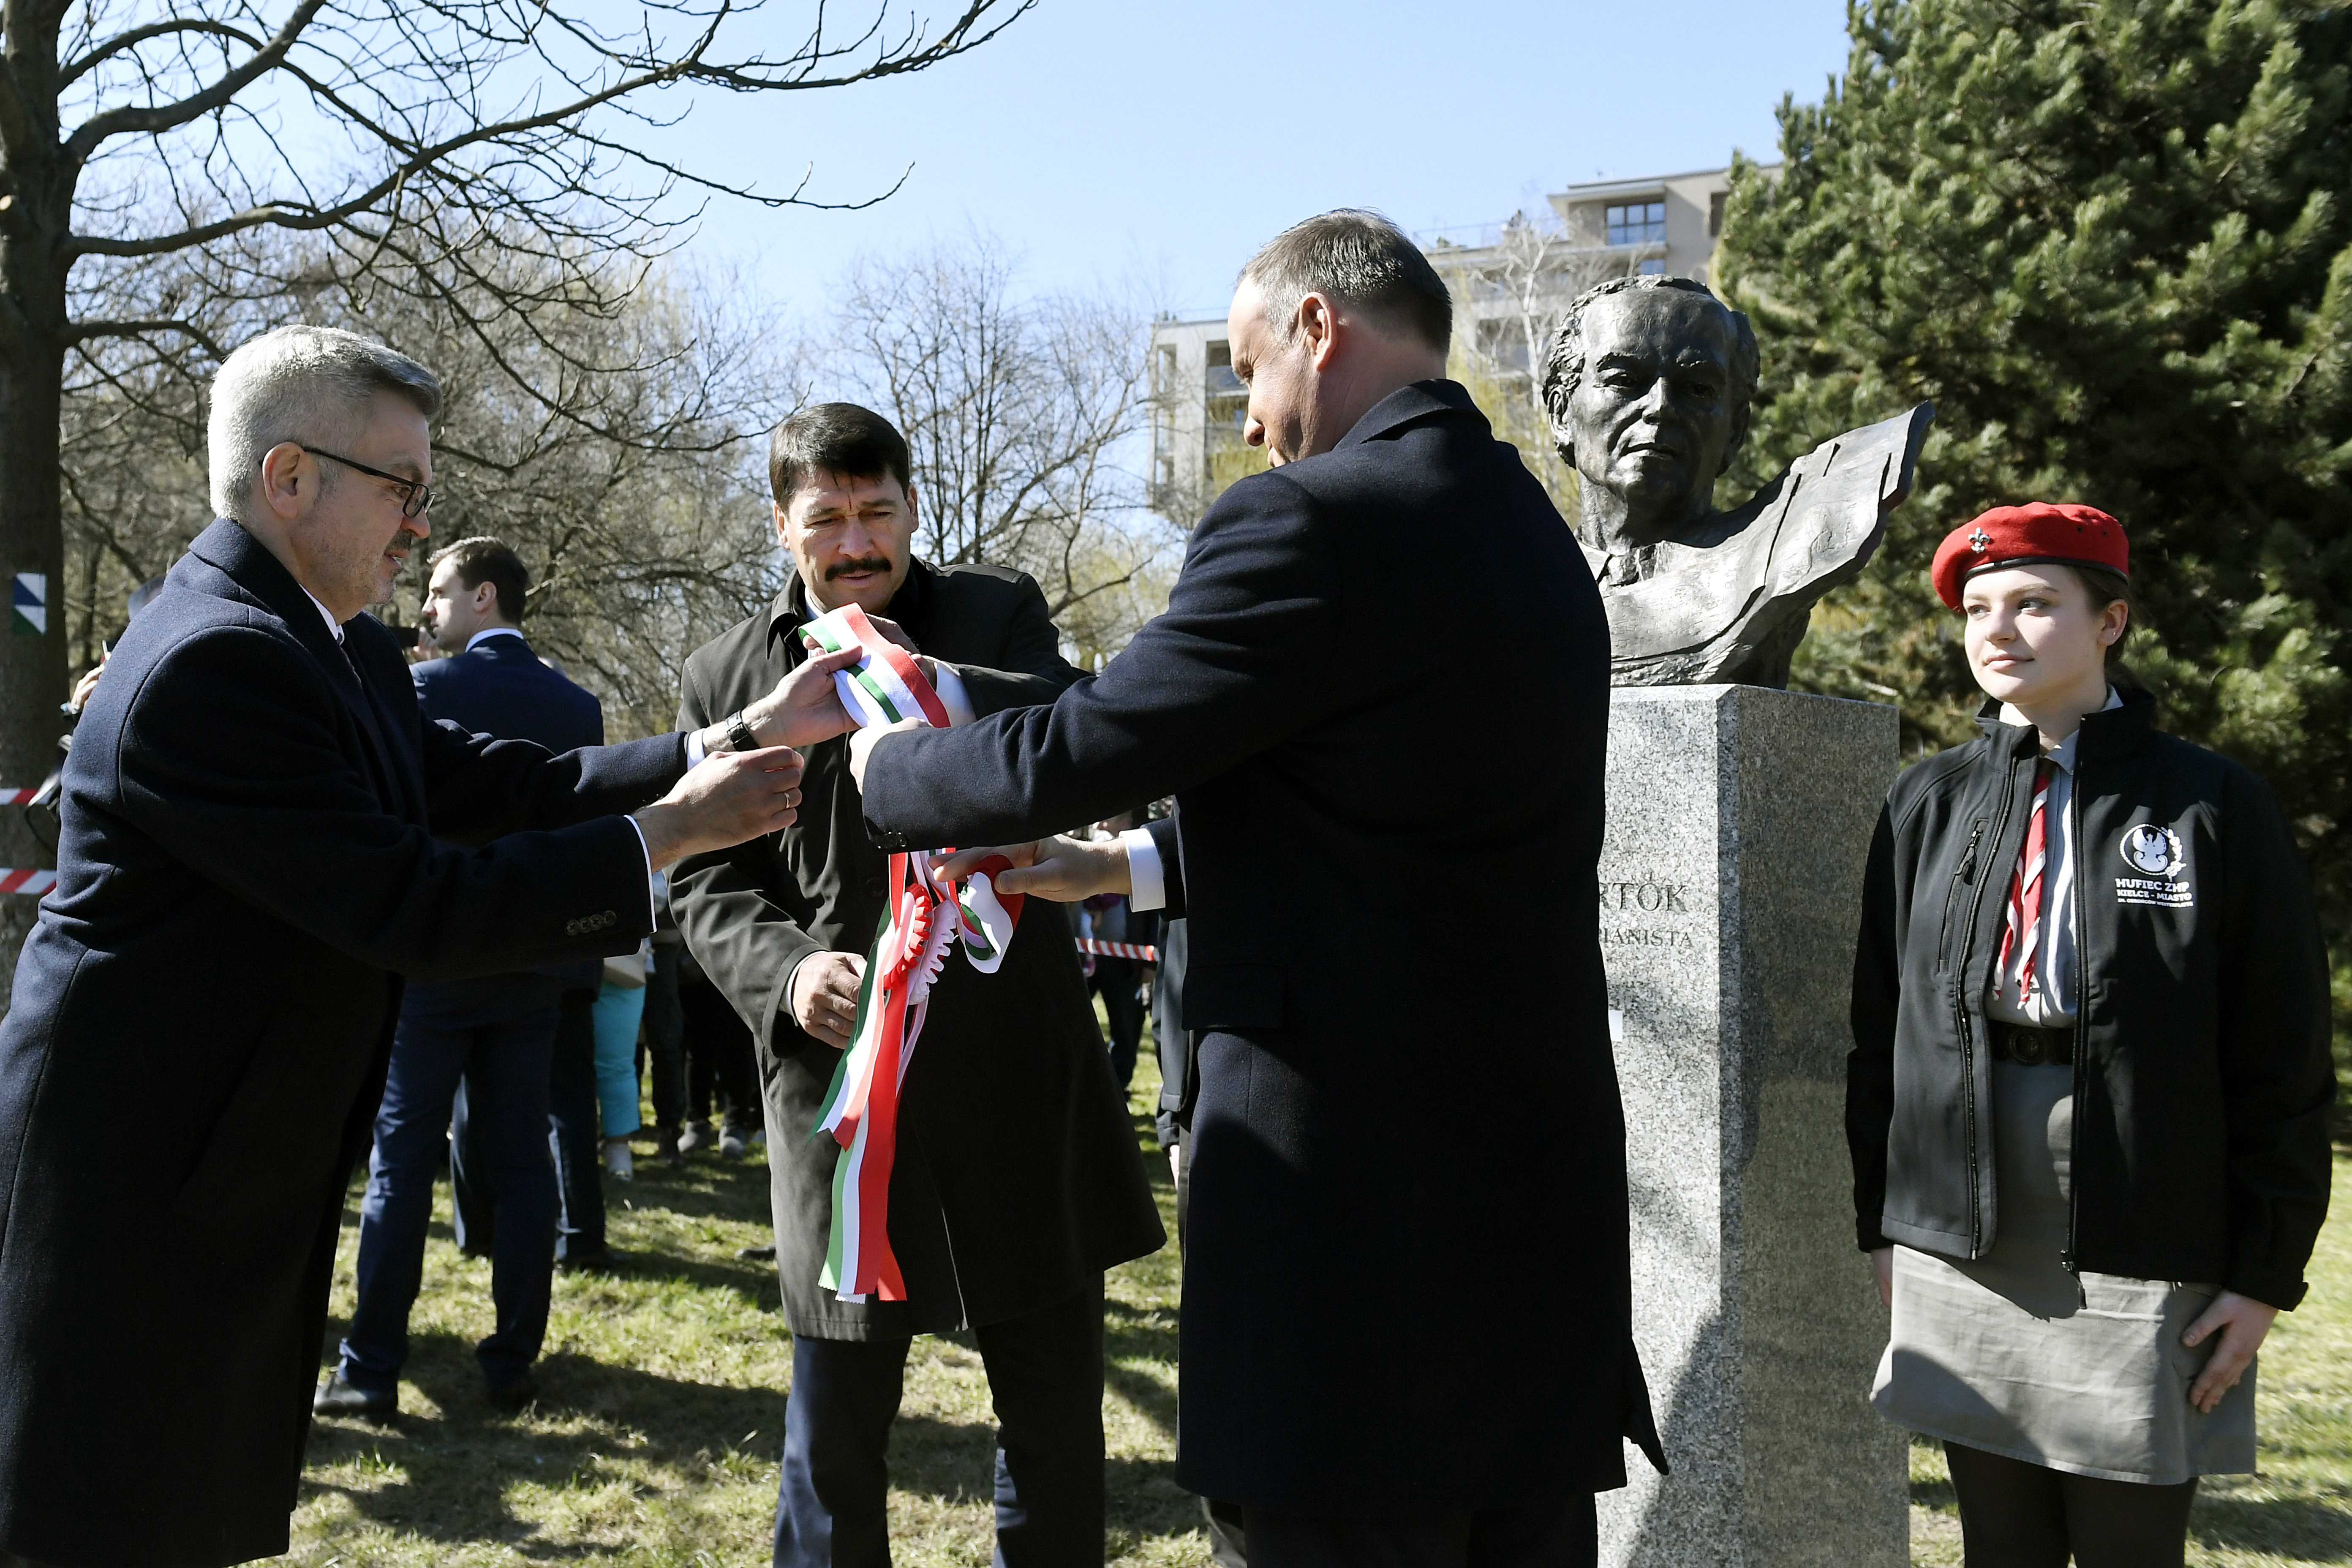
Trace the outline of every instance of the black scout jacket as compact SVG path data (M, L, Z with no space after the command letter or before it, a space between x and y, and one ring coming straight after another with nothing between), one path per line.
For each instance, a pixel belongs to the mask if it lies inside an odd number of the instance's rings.
M2330 1171L2325 1117L2334 1091L2325 959L2305 868L2269 788L2242 765L2152 728L2153 701L2142 694L2082 722L2073 794L2077 1025L2068 1268L2137 1278L2216 1283L2284 1310L2304 1297L2303 1271L2327 1209ZM2038 733L1998 721L1989 706L1980 739L1907 769L1892 787L1869 854L1853 991L1847 1115L1861 1247L1897 1243L1958 1258L1979 1258L1994 1245L1999 1221L1987 1009L2008 887L2026 835Z

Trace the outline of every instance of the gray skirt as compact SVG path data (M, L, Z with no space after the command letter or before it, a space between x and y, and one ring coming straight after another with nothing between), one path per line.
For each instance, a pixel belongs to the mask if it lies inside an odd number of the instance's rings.
M2254 1467L2254 1368L2206 1415L2189 1403L2188 1390L2219 1337L2190 1351L2179 1337L2218 1294L2215 1285L2069 1272L2060 1263L2067 1236L2073 1069L1993 1063L1998 1219L1994 1247L1976 1263L1957 1261L1905 1247L1895 1248L1890 1341L1877 1373L1873 1402L1890 1419L1915 1431L2054 1469L2104 1479L2172 1485L2203 1474L2251 1473Z

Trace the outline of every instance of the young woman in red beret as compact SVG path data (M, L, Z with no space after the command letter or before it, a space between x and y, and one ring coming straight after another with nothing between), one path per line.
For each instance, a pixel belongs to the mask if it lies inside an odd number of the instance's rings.
M1970 1563L1984 1568L2178 1568L2197 1477L2254 1468L2253 1356L2277 1310L2293 1309L2329 1195L2326 1110L2334 1092L2326 964L2304 866L2272 794L2243 766L2156 730L2151 699L2116 689L2106 664L2129 630L2128 545L2116 520L2087 506L2036 504L1991 510L1947 537L1933 563L1938 595L1964 616L1967 658L1984 692L1983 737L1907 769L1892 787L1870 852L1853 996L1848 1105L1860 1247L1872 1257L1892 1323L1873 1399L1893 1421L1945 1442Z

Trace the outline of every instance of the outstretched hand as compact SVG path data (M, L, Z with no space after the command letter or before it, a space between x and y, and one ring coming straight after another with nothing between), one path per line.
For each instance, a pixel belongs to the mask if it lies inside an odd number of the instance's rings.
M661 799L633 814L646 845L651 869L657 870L688 855L715 851L789 826L796 816L803 763L799 752L785 747L771 747L747 752L713 754L683 775Z
M1098 894L1132 891L1126 847L1116 841L1092 842L1058 835L1039 840L1006 846L966 848L932 862L933 872L945 879L960 879L988 857L1002 855L1013 863L1011 868L992 877L992 886L1002 893L1039 896L1052 901L1073 902Z
M2189 1391L2189 1399L2200 1411L2210 1415L2242 1379L2277 1314L2278 1310L2237 1292L2224 1290L2182 1335L2183 1346L2195 1347L2218 1331L2221 1339Z
M762 747L785 746L805 749L853 730L856 724L841 701L833 675L857 663L862 650L853 647L832 653L816 653L780 680L771 693L744 708L745 721Z

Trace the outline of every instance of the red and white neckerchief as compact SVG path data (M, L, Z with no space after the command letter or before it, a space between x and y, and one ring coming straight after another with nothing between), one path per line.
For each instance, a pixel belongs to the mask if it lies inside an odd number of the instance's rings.
M2005 985L2012 977L2021 1004L2034 993L2041 947L2042 906L2048 860L2047 803L2056 764L2046 757L2038 763L2024 846L2008 893L2005 921L1996 963Z
M1011 864L1001 856L986 858L960 884L941 880L929 868L930 853L891 854L887 884L888 897L861 982L851 1046L841 1058L812 1137L829 1134L838 1146L824 1286L845 1302L906 1300L904 1281L887 1237L887 1197L895 1154L899 1091L927 1015L929 993L952 945L960 944L975 970L991 974L1000 966L1018 920L1024 896L996 893L992 878ZM854 604L802 628L828 651L858 645L865 652L858 664L834 676L846 710L866 728L915 716L934 727L948 727L948 711L910 656L881 636Z

